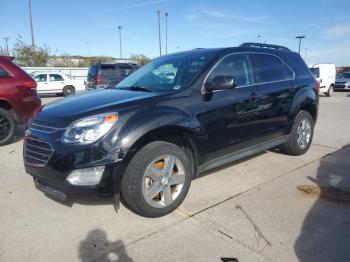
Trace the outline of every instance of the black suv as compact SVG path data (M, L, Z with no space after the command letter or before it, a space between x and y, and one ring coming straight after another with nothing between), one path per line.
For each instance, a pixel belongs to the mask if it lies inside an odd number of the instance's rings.
M87 89L91 89L102 88L113 86L119 82L134 71L140 67L134 63L119 63L113 64L101 63L91 64L88 71L87 82Z
M197 177L199 173L270 148L278 146L289 155L302 155L310 148L318 110L318 93L313 76L299 54L281 46L247 43L238 47L210 49L200 49L163 56L142 67L123 80L113 88L96 90L56 101L43 107L29 124L24 143L24 160L26 172L33 176L36 186L47 194L63 200L77 192L96 192L101 195L114 194L115 207L118 207L120 194L126 205L140 215L148 217L158 217L170 213L180 205L189 190L192 179Z

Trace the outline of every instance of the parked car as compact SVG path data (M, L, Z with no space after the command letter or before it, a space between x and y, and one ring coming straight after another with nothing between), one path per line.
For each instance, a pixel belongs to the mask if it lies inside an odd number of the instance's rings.
M54 197L64 200L71 194L81 192L114 193L115 207L118 207L120 193L126 204L138 214L148 217L157 217L165 215L176 209L185 198L192 180L200 173L276 146L291 155L301 155L308 151L311 144L318 111L318 92L315 79L299 54L281 46L251 43L246 43L239 47L206 49L199 49L159 57L127 77L113 88L96 90L55 102L44 107L37 113L28 129L24 145L24 161L26 172L32 176L37 188Z
M335 84L335 89L342 90L346 90L350 89L350 71L342 71L344 72L340 72L337 76Z
M91 64L88 71L87 82L87 89L105 88L113 86L119 82L124 78L140 67L136 64L132 63L119 63L113 64L101 63Z
M16 131L16 126L18 122L26 123L35 110L41 106L41 100L37 97L35 81L25 72L11 61L11 57L0 56L0 146L7 144L13 139Z
M65 96L73 95L77 92L81 91L85 91L85 81L83 80L72 79L67 75L60 72L45 72L36 72L32 76L37 83L37 92L40 94L57 94Z
M334 87L336 78L336 68L335 64L316 64L309 66L311 71L316 79L320 84L320 92L325 94L329 97L333 95L334 91Z

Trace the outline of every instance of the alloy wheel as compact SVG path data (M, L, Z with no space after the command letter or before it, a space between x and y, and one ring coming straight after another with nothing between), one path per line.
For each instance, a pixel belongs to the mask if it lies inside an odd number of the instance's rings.
M308 146L309 142L310 142L312 130L310 121L308 119L304 118L305 119L302 119L298 127L297 132L297 138L298 146L302 149L303 149Z
M175 155L167 155L161 156L152 161L150 165L147 168L143 176L142 187L142 191L145 201L153 207L158 208L163 208L168 206L172 204L180 194L183 188L185 181L185 170L183 165L179 159Z

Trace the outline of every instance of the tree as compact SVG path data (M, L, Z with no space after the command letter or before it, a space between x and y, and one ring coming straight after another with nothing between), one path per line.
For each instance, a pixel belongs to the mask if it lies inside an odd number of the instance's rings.
M130 60L134 60L138 62L138 64L143 65L144 65L150 62L151 60L150 58L145 55L141 54L130 54Z
M49 58L50 53L50 49L45 45L43 47L37 46L33 49L31 45L26 44L23 40L21 36L16 37L16 42L13 49L13 53L16 58L17 63L21 65L28 66L46 66Z

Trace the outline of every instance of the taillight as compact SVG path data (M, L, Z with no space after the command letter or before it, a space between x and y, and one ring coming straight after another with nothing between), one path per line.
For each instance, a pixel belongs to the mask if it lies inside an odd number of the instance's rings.
M36 88L37 87L37 83L34 81L27 81L23 83L23 86L29 88Z
M315 80L315 88L319 93L320 87L320 82L317 80Z
M101 83L101 76L99 75L98 74L95 78L96 85L100 85Z

